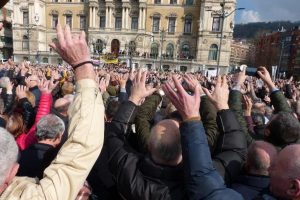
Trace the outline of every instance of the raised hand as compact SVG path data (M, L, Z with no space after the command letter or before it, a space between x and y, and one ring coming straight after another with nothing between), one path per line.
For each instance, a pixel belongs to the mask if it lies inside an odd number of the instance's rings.
M29 89L25 86L19 85L16 89L16 95L18 99L22 99L27 97L26 93L28 90Z
M200 95L204 94L204 92L197 78L194 78L196 77L190 74L185 74L183 78L184 80L187 84L188 88L190 91L194 91L198 84L200 86L198 87L200 92Z
M120 74L117 76L117 80L119 83L121 88L125 88L126 87L126 83L128 79L129 76L127 72L126 74Z
M259 67L257 72L259 76L268 86L271 90L275 89L276 87L272 80L272 79L269 72L268 71L265 67Z
M54 89L58 84L59 82L54 83L54 81L53 76L50 81L48 81L44 79L39 82L38 86L39 90L43 93L51 94Z
M7 82L6 88L7 92L7 93L11 93L12 95L12 92L14 85L11 81Z
M209 89L203 88L203 89L205 93L211 102L213 103L217 110L229 109L228 103L229 95L229 90L227 82L226 76L220 77L222 76L219 76L217 77L216 86L212 94L207 90Z
M191 95L190 95L185 91L180 82L176 76L173 76L172 79L177 90L177 93L172 86L171 82L169 81L165 84L162 87L163 90L172 103L176 108L184 120L190 119L192 118L196 118L200 117L199 111L200 105L200 91L199 89L200 85L198 84L194 87L192 92L195 94Z
M246 95L243 95L243 97L246 107L245 112L245 116L251 116L251 113L253 105L252 99Z
M155 92L156 90L155 88L147 89L146 87L146 83L147 71L142 72L140 69L135 76L135 77L132 82L131 92L131 96L129 97L129 101L130 101L137 105L141 105L144 100L147 96L149 96Z
M106 92L107 89L106 82L105 78L101 77L103 78L98 77L97 76L96 81L98 84L99 89L102 95L104 92Z
M64 31L59 23L57 26L57 30L58 42L49 44L51 45L49 46L54 49L64 60L72 66L74 66L80 63L91 60L90 59L90 54L88 46L86 41L86 37L85 32L82 31L80 35L71 35L70 27L67 24L65 28Z

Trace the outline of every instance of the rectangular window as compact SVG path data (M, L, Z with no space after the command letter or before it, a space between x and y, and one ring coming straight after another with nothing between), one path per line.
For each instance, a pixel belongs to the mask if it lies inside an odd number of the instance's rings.
M67 2L72 2L72 0L67 0Z
M80 29L86 29L86 17L84 16L80 16Z
M23 25L28 25L29 23L29 15L28 11L23 11Z
M103 29L105 28L106 24L106 17L104 16L100 16L100 28Z
M53 15L52 18L52 28L55 29L58 23L58 15Z
M51 1L57 3L59 1L57 0L53 0Z
M161 0L154 0L154 3L157 4L161 4Z
M218 32L222 30L220 30L221 28L221 18L219 17L213 17L213 21L212 30L214 32Z
M168 33L174 34L175 32L175 30L176 18L169 18Z
M193 0L186 0L186 5L193 5Z
M133 30L138 30L138 17L132 17L131 28Z
M153 18L153 23L152 32L157 33L159 32L160 22L160 18L156 17Z
M170 4L177 4L177 0L170 0Z
M122 27L122 17L116 17L115 20L115 29L120 30Z
M72 27L72 15L66 15L66 25L67 23L70 27L71 29Z
M184 29L184 33L189 34L192 32L192 19L188 18L186 19L185 20Z

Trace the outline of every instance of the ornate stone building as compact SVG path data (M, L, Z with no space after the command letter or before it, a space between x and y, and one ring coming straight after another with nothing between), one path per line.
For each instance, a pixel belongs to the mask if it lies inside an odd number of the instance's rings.
M223 36L220 63L224 72L229 64L234 15L227 17L223 22L220 14L221 4L225 1L224 9L227 14L235 9L237 0L138 0L14 0L14 10L18 12L15 16L13 29L14 33L14 53L16 62L25 59L36 59L40 62L47 63L57 63L62 61L48 46L51 41L56 40L55 27L58 22L63 25L70 24L73 32L86 31L90 48L94 58L98 58L100 54L112 52L119 55L120 62L126 62L131 56L132 62L140 66L145 66L158 69L160 67L171 70L196 71L205 69L216 68L218 58L221 32L223 23Z
M12 26L13 10L13 6L12 1L10 1L1 9L0 10L0 21L2 21L4 25L4 27L0 33L0 59L7 59L11 57L13 53L13 47L12 30Z

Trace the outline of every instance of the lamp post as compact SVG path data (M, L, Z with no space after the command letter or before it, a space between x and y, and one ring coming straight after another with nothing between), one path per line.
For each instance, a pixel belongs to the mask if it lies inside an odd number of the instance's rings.
M220 3L221 8L222 9L216 12L220 13L221 23L220 21L221 25L221 31L220 42L218 51L217 64L217 75L219 74L220 62L221 53L222 47L222 42L224 35L224 23L226 18L230 16L237 11L246 9L244 8L237 8L232 11L229 13L225 12L225 2L226 4L225 0L222 1L224 2ZM212 10L206 10L209 11L214 11Z
M39 15L37 14L35 14L34 19L36 24L29 24L25 26L27 30L28 44L28 56L29 62L31 58L30 39L31 38L30 33L31 30L36 27L37 37L37 57L39 56L38 53L39 55L38 46L38 29Z
M162 61L163 47L164 40L166 31L165 29L161 30L160 29L160 34L161 44L160 59L160 66L159 71L163 70L162 69Z

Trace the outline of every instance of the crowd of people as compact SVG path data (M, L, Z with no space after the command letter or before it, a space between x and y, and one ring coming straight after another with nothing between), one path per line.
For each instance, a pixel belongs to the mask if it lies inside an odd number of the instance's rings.
M0 65L0 86L1 90L0 107L0 183L0 200L25 199L58 199L63 200L86 199L112 200L125 199L131 200L208 199L247 199L300 199L300 146L298 142L300 138L300 82L292 78L273 81L266 67L258 67L256 77L246 76L245 70L222 76L208 77L200 73L164 72L110 65L102 68L94 68L84 32L79 35L72 35L69 26L63 27L57 25L57 42L50 45L70 66L38 66L26 62L20 63L8 62Z

